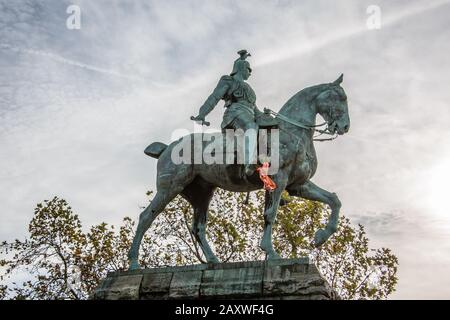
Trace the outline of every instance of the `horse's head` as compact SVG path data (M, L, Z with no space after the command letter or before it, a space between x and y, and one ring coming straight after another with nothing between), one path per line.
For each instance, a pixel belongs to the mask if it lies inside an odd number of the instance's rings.
M328 128L331 133L336 133L340 135L347 133L350 127L350 120L348 111L347 98L344 89L340 85L343 79L342 73L339 78L326 86L326 89L319 93L315 99L316 109L319 114L325 119L328 124Z

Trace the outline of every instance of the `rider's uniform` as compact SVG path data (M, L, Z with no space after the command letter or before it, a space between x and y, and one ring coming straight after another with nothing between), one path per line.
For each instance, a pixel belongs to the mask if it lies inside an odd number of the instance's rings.
M257 163L256 155L257 135L258 126L255 119L256 114L262 112L257 109L255 104L256 100L256 96L254 91L249 84L244 81L235 79L231 76L223 75L213 92L201 107L199 113L200 116L205 117L217 104L221 99L225 101L224 107L226 108L221 125L222 130L229 129L240 129L244 130L245 134L248 138L248 142L246 145L246 151L245 164Z
M222 76L213 92L201 107L200 110L199 115L206 116L217 104L222 98L225 102L224 108L226 108L221 125L222 129L232 128L237 129L239 128L245 130L252 128L253 129L257 129L257 125L255 119L255 113L261 112L255 106L256 96L254 91L248 83L233 78L232 76L225 75Z

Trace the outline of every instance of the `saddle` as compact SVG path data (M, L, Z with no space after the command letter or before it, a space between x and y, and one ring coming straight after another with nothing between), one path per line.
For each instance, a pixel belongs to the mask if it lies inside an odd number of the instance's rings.
M255 116L256 123L257 123L259 128L262 129L274 129L278 128L279 122L278 124L278 120L274 118L270 115L265 113L259 113Z
M270 156L272 153L271 147L272 145L272 134L269 129L276 129L278 124L276 123L271 123L265 122L265 126L258 129L267 129L266 135L261 136L261 132L257 131L257 155L264 155ZM238 137L235 136L232 143L232 147L228 145L224 134L223 138L224 154L230 156L232 153L234 161L231 165L237 164L238 160L238 153L240 152L244 153L246 148L238 150L239 143L238 142ZM262 165L264 161L262 163L259 158L257 161L257 165ZM259 144L262 143L263 145Z

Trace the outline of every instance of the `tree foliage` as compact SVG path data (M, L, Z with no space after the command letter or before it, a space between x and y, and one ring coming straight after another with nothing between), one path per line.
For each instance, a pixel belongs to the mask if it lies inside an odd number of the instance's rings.
M86 299L109 271L126 270L128 262L127 256L134 234L135 222L127 216L119 228L103 223L93 226L84 233L79 219L65 200L56 197L38 204L29 226L29 237L23 241L3 242L1 246L1 254L6 257L0 261L4 273L0 280L5 280L18 273L27 275L27 281L0 285L0 298L33 299ZM280 207L274 229L274 247L284 258L309 257L342 299L384 299L396 289L398 260L389 248L369 249L369 241L362 225L354 227L347 218L341 217L338 231L320 250L313 247L312 242L315 230L323 226L329 214L328 210L320 203L292 198L287 205ZM253 193L246 204L245 194L233 193L218 189L211 203L208 222L207 236L213 249L220 260L226 262L264 259L264 253L257 247L263 231L263 207L264 191ZM176 197L166 208L155 221L144 237L141 247L140 262L143 267L155 267L204 263L204 258L200 248L190 232L192 217L192 208L182 197Z

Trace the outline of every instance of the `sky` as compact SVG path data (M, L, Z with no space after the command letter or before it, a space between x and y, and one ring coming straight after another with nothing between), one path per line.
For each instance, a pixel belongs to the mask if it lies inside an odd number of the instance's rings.
M244 48L251 53L252 76L249 80L257 95L257 106L277 110L295 93L308 86L332 81L344 72L343 86L348 97L351 126L349 133L331 142L316 143L319 167L312 181L323 188L338 194L343 204L341 212L352 220L365 226L372 247L390 247L399 259L399 282L393 299L450 299L450 212L447 190L450 173L449 87L450 69L450 1L401 0L397 1L362 0L256 1L123 1L116 0L62 1L0 0L0 204L0 240L9 240L25 237L35 204L56 195L67 200L86 226L102 222L118 224L125 215L136 219L147 200L146 191L155 188L156 161L144 155L144 148L153 141L170 142L174 130L181 129L194 130L190 120L213 89L221 75L230 73L237 51ZM81 9L81 29L67 29L67 9L73 3ZM374 13L366 9L375 4L380 11L380 29L369 28L367 22ZM220 105L207 117L214 129L220 127L223 109Z

